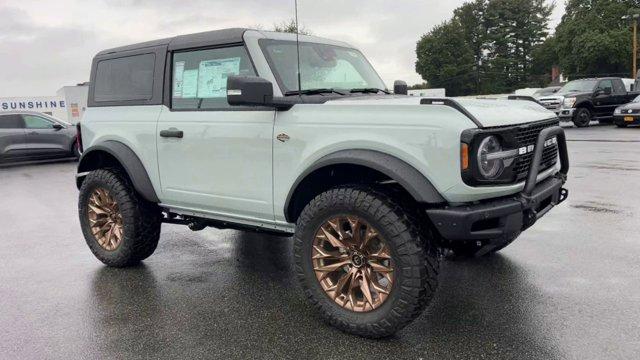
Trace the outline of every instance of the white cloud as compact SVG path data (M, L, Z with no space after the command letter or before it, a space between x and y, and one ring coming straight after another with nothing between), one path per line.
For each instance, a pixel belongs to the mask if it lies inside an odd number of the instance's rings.
M0 96L52 95L59 87L88 80L90 63L94 54L101 49L142 41L188 33L231 27L254 27L259 25L267 29L275 24L293 17L293 0L88 0L37 1L33 0L5 0L0 7ZM411 84L422 81L414 71L415 45L420 36L451 16L454 9L462 4L464 0L398 0L394 1L384 0L299 0L299 17L302 24L316 35L343 40L361 49L389 85L396 79L402 79ZM559 22L563 10L560 4L553 15L552 26Z

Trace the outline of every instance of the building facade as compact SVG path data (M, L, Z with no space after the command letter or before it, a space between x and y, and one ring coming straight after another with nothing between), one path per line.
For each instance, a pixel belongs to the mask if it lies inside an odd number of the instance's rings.
M57 91L55 96L36 96L14 97L0 98L0 112L7 111L18 111L23 110L40 112L74 124L80 121L87 106L88 88L88 84L80 84L75 86L64 86Z

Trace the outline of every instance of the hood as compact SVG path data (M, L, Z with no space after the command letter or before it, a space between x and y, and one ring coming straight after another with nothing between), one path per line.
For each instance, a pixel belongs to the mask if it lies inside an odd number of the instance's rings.
M552 95L539 97L538 100L540 101L544 101L550 99L563 99L569 97L589 96L593 93L589 92L567 92L569 93L557 94L557 93Z
M438 106L447 107L455 111L461 112L469 117L480 127L491 127L521 124L555 118L557 114L546 109L541 105L533 101L525 100L490 99L462 98L428 98L396 95L394 96L387 95L383 96L369 96L342 98L328 101L327 104L342 105L387 106L417 106L431 107ZM433 102L431 104L421 104L422 99ZM457 105L461 109L456 109Z
M625 109L640 110L640 103L631 102L620 106L618 107L621 109Z

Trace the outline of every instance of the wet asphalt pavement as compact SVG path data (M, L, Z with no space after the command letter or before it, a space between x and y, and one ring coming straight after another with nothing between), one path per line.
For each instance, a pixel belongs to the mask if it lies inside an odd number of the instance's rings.
M155 254L140 266L128 269L107 269L91 255L80 232L76 211L75 162L65 162L0 168L0 359L208 358L316 358L381 359L388 358L623 359L640 358L640 148L640 128L618 129L607 125L590 128L568 130L571 165L568 200L547 215L500 254L491 258L443 263L439 291L427 312L393 338L375 341L344 334L324 324L302 297L291 271L290 239L215 229L193 232L181 226L163 224L161 241Z

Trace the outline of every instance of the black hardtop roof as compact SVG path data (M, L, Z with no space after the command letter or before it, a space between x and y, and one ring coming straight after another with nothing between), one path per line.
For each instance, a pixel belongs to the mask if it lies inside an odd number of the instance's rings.
M211 46L232 43L239 43L243 41L243 35L247 28L230 28L228 29L223 29L184 35L138 43L109 49L104 50L99 52L96 56L100 56L117 54L122 52L167 45L169 50L173 50L205 46Z

